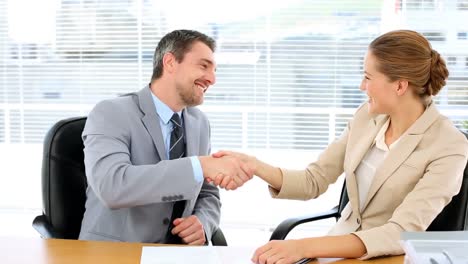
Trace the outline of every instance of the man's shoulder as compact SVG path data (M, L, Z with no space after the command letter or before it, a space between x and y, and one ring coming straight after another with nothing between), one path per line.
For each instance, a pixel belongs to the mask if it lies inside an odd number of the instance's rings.
M203 119L207 121L208 119L207 115L202 111L199 108L195 107L187 107L185 110L187 115L193 116L194 117Z
M107 99L101 101L96 104L93 110L100 110L105 112L109 111L114 113L122 109L126 109L131 107L132 106L136 105L136 95L135 93L131 93L129 94L121 95L121 96L113 98Z
M127 127L134 123L142 114L137 105L133 96L120 96L115 98L103 100L96 104L93 109L89 112L86 124L87 129L99 127L108 130L110 130L106 128L114 127L111 129L118 130L117 127Z

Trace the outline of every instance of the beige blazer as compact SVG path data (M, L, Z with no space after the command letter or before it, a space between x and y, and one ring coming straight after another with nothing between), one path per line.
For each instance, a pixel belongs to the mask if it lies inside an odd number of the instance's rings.
M360 208L355 171L361 161L374 142L378 132L389 117L385 115L372 116L368 112L366 103L359 108L341 136L326 148L316 162L312 163L304 170L292 170L282 169L284 177L282 187L279 192L270 187L270 193L275 198L297 199L304 200L318 197L344 172L347 183L347 189L350 201L344 209L341 217L328 234L337 235L353 233L359 237L366 246L367 252L361 259L366 259L378 256L404 254L399 242L401 231L425 231L432 221L459 191L468 154L468 140L451 122L447 117L441 115L433 103L428 107L420 118L408 129L377 170L362 209Z

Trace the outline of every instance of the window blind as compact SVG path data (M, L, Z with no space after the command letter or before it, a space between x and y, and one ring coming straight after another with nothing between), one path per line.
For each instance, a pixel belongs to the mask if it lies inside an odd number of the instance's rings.
M5 166L1 175L19 174L18 184L32 178L39 179L41 154L40 147L46 132L53 123L62 118L87 114L98 101L141 89L150 81L154 48L162 36L173 29L182 28L196 29L215 38L219 44L216 55L218 61L217 82L207 93L205 103L200 108L207 113L211 121L213 150L226 149L255 150L281 156L284 151L311 155L323 149L342 132L355 110L367 97L359 91L362 74L363 59L368 45L374 38L388 30L403 28L416 30L424 34L447 61L451 74L447 86L435 100L439 107L461 129L467 129L468 111L468 38L468 27L464 19L468 14L467 1L368 0L362 1L341 0L247 1L199 1L195 4L188 1L130 0L54 0L45 1L21 0L0 0L0 135L0 142L6 155L17 159L25 153L7 154L19 145L32 148L28 155L31 171L18 173L16 168ZM40 207L39 180L31 193L37 197L25 207ZM20 197L5 188L15 190L14 186L3 187L2 193Z

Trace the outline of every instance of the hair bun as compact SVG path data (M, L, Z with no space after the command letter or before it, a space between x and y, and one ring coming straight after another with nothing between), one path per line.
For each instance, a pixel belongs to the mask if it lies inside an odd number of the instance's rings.
M426 94L431 96L435 95L446 85L446 81L449 75L449 73L444 60L436 50L431 49L431 57L430 74L428 82L426 86Z

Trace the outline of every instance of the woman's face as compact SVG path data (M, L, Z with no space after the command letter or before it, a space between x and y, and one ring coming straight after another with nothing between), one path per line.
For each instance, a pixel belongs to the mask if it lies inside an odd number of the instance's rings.
M368 51L365 58L364 65L364 74L363 79L359 88L366 93L368 97L368 110L370 114L387 114L391 113L396 106L397 99L396 89L398 86L398 81L391 82L385 75L377 70L377 61L371 51Z

